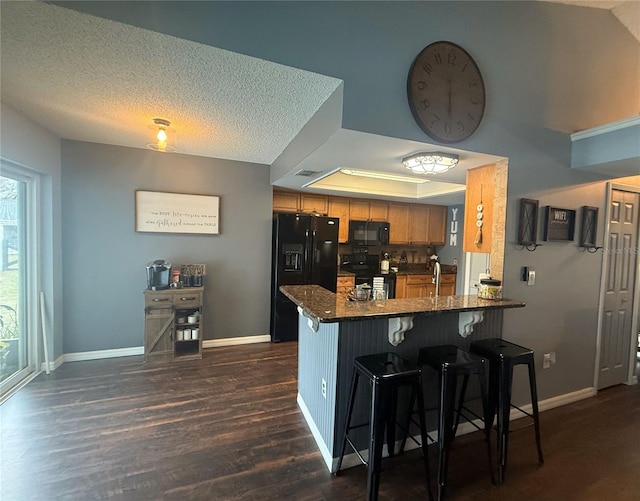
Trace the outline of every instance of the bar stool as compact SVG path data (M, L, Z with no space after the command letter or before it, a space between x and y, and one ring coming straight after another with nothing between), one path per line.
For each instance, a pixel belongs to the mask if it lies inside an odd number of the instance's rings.
M341 450L335 474L339 474L347 443L349 444L363 464L367 465L367 500L372 501L377 500L380 478L384 433L386 428L389 455L393 456L394 449L397 402L397 391L400 386L410 386L412 394L411 399L412 403L416 394L420 413L421 443L428 496L432 500L430 485L427 446L426 427L424 417L424 408L420 368L412 367L406 360L391 352L355 357L354 368ZM360 375L368 379L371 389L370 422L351 426L350 424ZM368 462L364 459L349 436L349 430L369 425L369 449Z
M418 365L422 366L426 365L439 373L438 433L438 500L444 499L446 487L449 455L450 446L456 434L460 416L480 430L484 431L487 450L491 481L495 485L491 453L490 436L491 422L488 418L489 414L485 377L485 363L484 359L452 345L443 345L421 348L419 352ZM471 375L477 375L480 385L483 417L479 416L464 405L468 380ZM458 376L462 376L462 383L456 406L456 396L458 384ZM468 414L483 421L483 429L474 423Z
M492 422L497 411L497 444L499 479L500 483L504 482L507 460L510 413L511 406L533 419L535 437L539 463L543 465L544 461L541 446L534 358L534 352L528 348L497 338L476 341L471 343L471 351L489 360L489 400L490 422ZM521 364L527 365L528 369L532 410L532 415L511 403L513 372L514 367Z

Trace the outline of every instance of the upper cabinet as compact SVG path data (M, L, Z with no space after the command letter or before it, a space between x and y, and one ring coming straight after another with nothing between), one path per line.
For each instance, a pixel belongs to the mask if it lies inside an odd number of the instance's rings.
M370 206L369 219L372 221L389 222L389 204L386 202L374 200L370 200Z
M389 202L377 200L329 196L289 191L273 190L273 212L301 212L321 214L339 218L339 243L348 243L349 220L390 222L389 244L438 245L443 245L445 241L446 216L447 210L446 206Z
M405 244L409 242L409 204L393 203L389 203L389 244Z
M273 212L302 212L324 214L328 214L328 197L324 195L275 190L273 192Z
M429 243L432 245L444 245L446 241L446 230L447 208L446 206L432 205L429 208L429 227L428 225Z
M277 191L273 190L273 212L296 212L299 210L300 200L300 194L293 192Z
M389 222L389 204L383 201L363 199L350 199L349 220L370 221L374 221Z
M409 243L418 245L425 244L429 244L429 220L430 208L426 205L416 205L410 205L409 216Z
M441 245L445 244L446 206L413 204L389 203L390 244L435 245Z
M326 215L328 212L328 197L322 195L301 193L300 198L300 211L305 212L316 213Z
M328 199L328 217L335 217L339 218L339 234L338 239L339 243L347 243L349 231L349 222L350 200L347 198L330 196Z

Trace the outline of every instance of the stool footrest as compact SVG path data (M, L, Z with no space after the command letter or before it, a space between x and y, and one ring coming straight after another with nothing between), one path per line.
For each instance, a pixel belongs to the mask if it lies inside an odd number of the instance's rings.
M528 412L513 404L510 404L510 406L518 410L519 411L523 414L533 419L535 418L534 415Z
M466 413L467 412L477 419L483 421L484 419L466 406L463 406L462 408L457 411L458 415L463 418L470 424L476 428L477 430L484 431L484 428L483 428L479 426L471 419L463 414L462 413L463 409Z
M364 459L362 455L355 446L349 437L347 435L346 440L347 442L351 447L362 463L363 464L368 466L368 461Z

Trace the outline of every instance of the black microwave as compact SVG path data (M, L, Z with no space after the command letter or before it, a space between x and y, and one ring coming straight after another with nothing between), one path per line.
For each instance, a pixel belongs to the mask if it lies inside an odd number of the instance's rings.
M389 241L389 222L359 221L353 220L349 222L349 243L353 245L366 246L379 246L388 245Z

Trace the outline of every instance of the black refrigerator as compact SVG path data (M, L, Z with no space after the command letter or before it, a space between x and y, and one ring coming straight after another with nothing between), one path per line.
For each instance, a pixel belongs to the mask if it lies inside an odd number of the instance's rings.
M272 244L271 309L270 335L273 342L298 340L298 313L295 305L278 290L281 285L298 285L317 284L333 292L336 291L338 247L338 233L339 219L335 218L298 214L274 214L273 222Z

